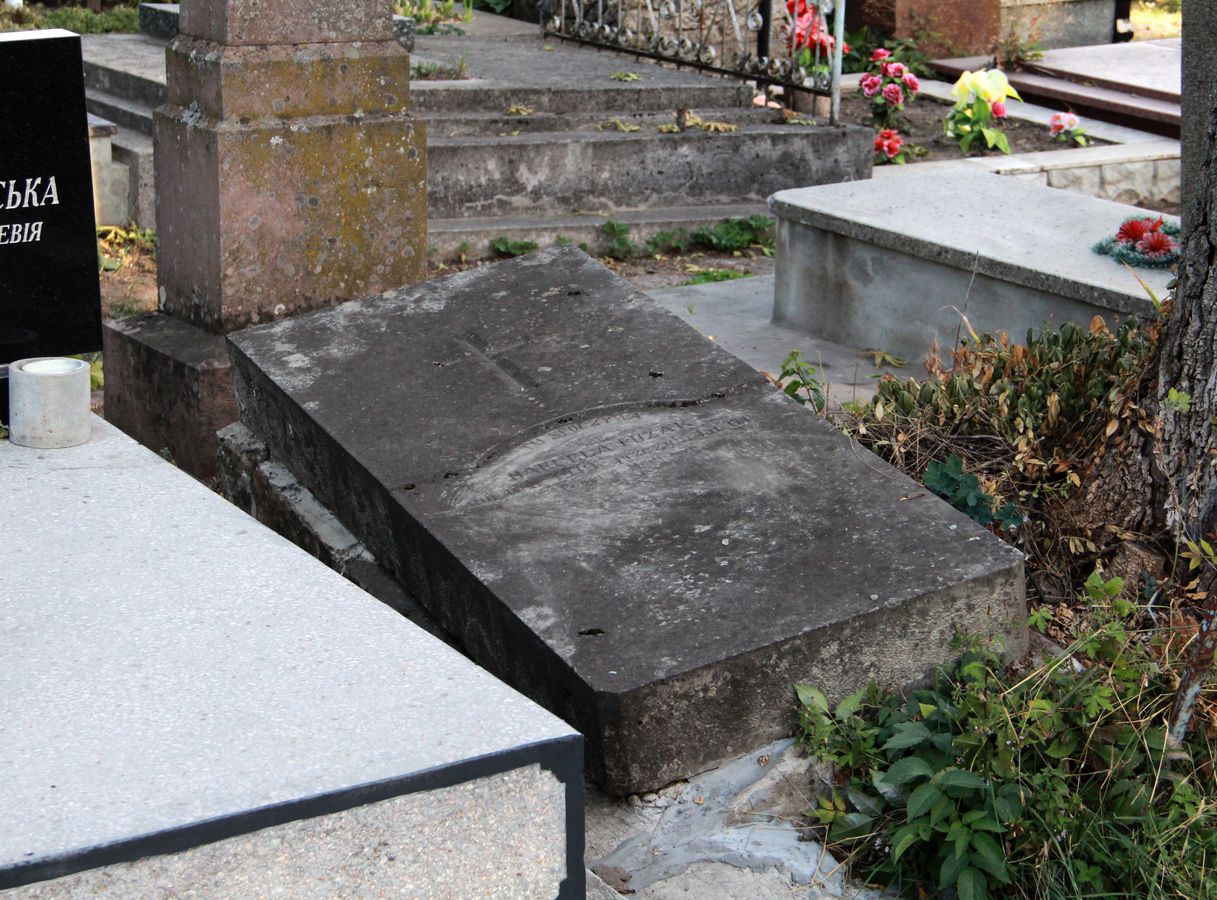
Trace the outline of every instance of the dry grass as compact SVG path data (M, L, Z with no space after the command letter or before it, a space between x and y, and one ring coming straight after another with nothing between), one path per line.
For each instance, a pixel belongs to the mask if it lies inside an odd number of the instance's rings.
M1132 19L1135 40L1152 40L1181 37L1182 13L1168 11L1165 3L1150 3L1141 0L1132 6Z

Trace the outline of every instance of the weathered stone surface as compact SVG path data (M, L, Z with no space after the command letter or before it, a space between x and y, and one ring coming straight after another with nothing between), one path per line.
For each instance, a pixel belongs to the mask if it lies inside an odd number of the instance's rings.
M217 333L419 280L425 270L426 165L423 126L394 117L366 117L355 124L342 116L305 122L266 120L248 124L191 121L189 109L163 107L156 113L157 218L161 249L158 274L164 310Z
M158 221L161 244L159 277L164 310L214 332L225 331L419 280L425 268L426 165L424 128L407 116L409 59L395 42L277 47L223 47L180 35L167 50L169 102L155 113Z
M950 655L956 631L1006 636L1014 653L1024 646L1022 568L1019 554L876 459L860 454L841 433L779 393L758 375L578 251L558 249L231 335L243 421L419 598L476 659L580 728L589 739L589 770L613 793L652 788L787 734L793 720L793 682L809 679L837 697L867 681L910 682Z
M229 45L258 45L389 40L393 38L390 4L385 0L347 0L339 3L332 0L187 0L180 10L180 29L182 33Z
M935 341L948 348L963 331L962 312L976 331L1005 331L1018 340L1031 328L1069 321L1086 325L1098 314L1110 323L1125 315L1154 316L1155 310L1139 281L1124 267L1090 250L1096 241L1115 232L1124 219L1139 212L1138 208L1021 182L1018 176L946 171L865 182L780 192L769 203L778 220L774 320L819 337L857 347L881 347L906 358L919 359ZM1160 296L1165 295L1170 272L1144 269L1136 274ZM984 208L957 203L960 196L985 197ZM1138 171L1152 174L1152 166L1141 164ZM1003 216L993 216L990 209L1003 209ZM1039 180L1047 173L1028 173Z
M242 120L270 116L280 120L314 115L359 117L405 113L409 106L409 58L395 42L290 45L243 47L221 46L182 34L171 43L166 52L167 103L183 108L195 103L206 118Z
M177 35L179 28L179 4L142 2L139 6L139 23L140 33L149 37L166 41L171 39Z
M103 332L106 379L105 418L155 452L167 450L178 465L200 478L209 479L216 475L216 431L238 418L228 359L223 339L165 314L149 313L106 323Z
M379 563L347 528L328 510L281 464L270 460L267 446L238 421L218 432L218 492L235 505L345 577L429 633L450 644L452 639L418 601Z

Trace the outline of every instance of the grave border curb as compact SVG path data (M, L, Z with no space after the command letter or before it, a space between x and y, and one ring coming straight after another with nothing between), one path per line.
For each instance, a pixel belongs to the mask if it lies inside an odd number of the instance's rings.
M0 869L0 891L34 884L106 866L137 861L146 857L178 853L288 823L330 815L403 796L457 786L536 764L554 775L565 788L566 875L559 886L559 900L583 897L585 888L585 803L583 781L584 736L577 734L526 745L404 775L225 815L54 857L47 857Z

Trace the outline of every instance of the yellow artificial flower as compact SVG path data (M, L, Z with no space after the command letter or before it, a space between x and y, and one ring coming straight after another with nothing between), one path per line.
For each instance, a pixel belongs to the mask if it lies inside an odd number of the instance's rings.
M971 84L972 72L965 70L957 80L952 88L951 93L955 98L957 102L957 106L964 106L970 103L972 92Z

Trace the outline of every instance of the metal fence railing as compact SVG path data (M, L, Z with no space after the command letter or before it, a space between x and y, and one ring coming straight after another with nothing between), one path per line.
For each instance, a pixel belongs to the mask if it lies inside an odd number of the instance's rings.
M830 96L833 122L838 117L845 0L779 0L775 7L774 0L551 0L541 23L547 34L763 83L778 84Z

